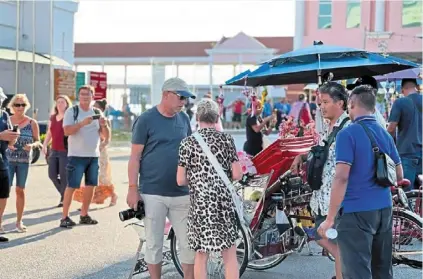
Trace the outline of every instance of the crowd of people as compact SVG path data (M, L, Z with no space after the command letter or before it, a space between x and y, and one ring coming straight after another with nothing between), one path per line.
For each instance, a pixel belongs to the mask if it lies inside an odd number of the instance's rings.
M247 143L243 147L248 154L255 155L265 148L265 135L275 129L284 116L290 114L298 121L315 121L319 140L316 146L321 146L326 153L324 166L317 175L318 187L314 190L310 204L319 232L317 242L335 257L335 278L363 279L378 278L392 278L391 250L392 240L392 201L389 187L379 186L374 177L375 168L371 142L376 142L380 151L391 158L395 164L398 184L402 184L404 177L413 183L422 170L422 96L416 89L416 80L402 80L403 97L394 102L387 125L378 118L374 85L362 79L349 89L335 82L328 82L321 86L313 107L307 101L303 94L292 107L283 102L274 106L281 113L265 115L266 104L257 103L246 120ZM163 83L161 102L138 117L133 125L130 158L128 164L128 182L127 205L136 210L140 200L144 203L145 215L146 246L145 259L152 279L161 279L163 236L166 220L170 221L179 243L181 261L185 278L207 279L207 261L210 253L221 252L225 266L225 279L239 279L235 242L238 236L237 227L239 223L232 182L243 177L233 137L220 128L220 108L212 98L204 98L198 102L195 117L198 124L193 132L189 117L183 110L188 99L196 99L181 78L170 78ZM103 203L107 198L111 199L110 205L116 204L117 197L112 182L107 148L111 138L110 122L102 115L108 104L103 100L93 102L94 90L89 85L79 88L79 104L73 106L66 96L58 97L48 125L48 132L42 146L43 151L49 155L49 176L61 197L58 206L63 208L59 227L70 228L77 224L69 217L69 209L73 199L81 203L79 224L94 225L99 222L88 214L90 203ZM41 145L37 121L25 115L30 106L25 94L16 94L9 104L12 116L2 111L0 126L0 226L5 207L13 180L16 180L17 210L16 230L20 232L28 230L22 222L25 200L25 188L32 148ZM313 157L313 148L310 154L296 157L291 167L292 172L299 172L303 164ZM327 238L326 231L335 226L339 234L336 242Z

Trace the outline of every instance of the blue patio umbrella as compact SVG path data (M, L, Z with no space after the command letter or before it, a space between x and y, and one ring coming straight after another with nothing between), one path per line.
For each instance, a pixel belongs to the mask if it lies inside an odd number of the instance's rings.
M252 87L268 85L300 84L309 83L321 83L321 78L330 73L334 75L333 80L341 80L359 77L364 75L373 76L416 67L418 64L402 59L391 56L386 56L381 54L368 52L367 51L353 48L323 45L321 42L316 42L313 46L304 48L284 54L270 60L254 71L247 75L247 85ZM238 79L227 85L244 85L244 79Z
M375 77L376 80L381 81L391 81L405 79L422 79L422 68L418 67L420 68L416 68L399 71L384 75L376 76Z
M229 84L233 82L244 78L248 76L251 72L250 70L247 70L243 72L226 81L225 84Z

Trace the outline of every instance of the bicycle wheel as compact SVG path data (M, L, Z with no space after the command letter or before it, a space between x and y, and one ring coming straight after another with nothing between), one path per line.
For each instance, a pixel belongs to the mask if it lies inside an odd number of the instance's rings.
M268 227L256 235L252 241L252 255L247 267L250 269L262 271L275 267L287 258L288 254L282 253L282 247L280 242L276 243L272 245L266 242L269 235L276 235L283 243L283 247L286 248L291 244L294 234L292 228L288 229L283 235L284 236L279 236L279 232L275 224L271 222L273 224ZM269 250L273 250L273 247L281 251L274 255L274 251L266 251ZM271 256L268 256L268 252L270 252ZM263 242L262 237L266 240Z
M246 228L242 226L239 226L238 233L238 238L236 241L237 251L237 255L239 267L239 277L244 273L248 263L250 246L249 243L248 233ZM208 271L208 278L225 278L224 273L223 259L220 253L210 253L207 267ZM183 272L181 263L179 257L177 239L174 233L171 239L171 245L170 250L172 259L175 266L179 274L183 277Z
M393 211L393 243L392 248L393 250L392 255L394 264L404 264L416 268L422 268L422 241L423 220L416 214L410 211L402 209L398 209Z
M423 217L423 191L421 190L414 190L406 192L406 195L411 207L410 210L415 213L421 217Z

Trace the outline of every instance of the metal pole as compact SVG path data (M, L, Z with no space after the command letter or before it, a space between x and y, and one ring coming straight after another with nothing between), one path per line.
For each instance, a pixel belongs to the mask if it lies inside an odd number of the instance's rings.
M15 60L16 58L15 65L15 94L19 93L18 92L19 74L19 53L20 33L20 0L17 0L16 5L16 40L15 53L16 55Z
M54 100L54 78L53 59L54 55L53 54L53 35L54 37L53 27L54 19L53 21L54 9L54 5L53 0L50 0L50 83L49 102L49 110L52 106L53 108Z
M33 0L32 3L32 102L33 114L33 118L35 118L35 109L36 111L35 102L36 79L35 75L36 67L35 61L36 57L35 51L35 47L36 27L36 18L35 20L36 14L36 4L35 0Z

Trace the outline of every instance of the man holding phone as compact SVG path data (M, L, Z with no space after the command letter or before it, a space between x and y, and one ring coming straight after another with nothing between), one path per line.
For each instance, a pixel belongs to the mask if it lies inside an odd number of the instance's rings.
M0 112L0 235L5 233L2 224L2 219L6 204L9 197L10 189L9 178L8 163L6 155L6 150L9 144L13 145L17 139L19 135L18 131L13 131L9 116L7 112L1 109ZM0 86L0 106L7 98L4 94L2 89ZM8 238L0 236L0 242L7 242Z
M77 224L69 218L69 210L73 196L75 190L80 188L82 177L85 177L84 184L83 199L80 216L80 224L93 225L99 223L88 215L88 211L94 192L94 187L98 185L98 175L99 163L98 163L100 139L107 140L110 138L110 128L101 112L94 108L92 105L94 94L94 88L90 86L84 86L79 89L79 97L80 101L79 105L68 108L64 116L63 123L64 133L68 138L68 160L67 171L68 185L64 193L62 218L59 227L70 228Z

